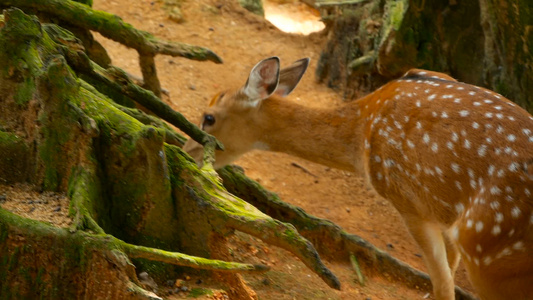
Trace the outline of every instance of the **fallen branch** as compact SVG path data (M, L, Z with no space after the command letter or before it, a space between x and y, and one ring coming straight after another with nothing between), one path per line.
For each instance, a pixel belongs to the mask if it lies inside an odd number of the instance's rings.
M317 176L311 172L306 168L295 162L292 162L291 165L300 169L306 173L316 178L319 177Z

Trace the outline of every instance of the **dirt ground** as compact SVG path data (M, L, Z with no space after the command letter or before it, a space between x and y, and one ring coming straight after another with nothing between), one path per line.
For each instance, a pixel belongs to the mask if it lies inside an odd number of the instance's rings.
M164 56L156 57L157 71L162 85L169 93L165 100L191 120L197 121L210 98L218 91L228 86L244 84L250 70L260 59L279 55L284 66L302 57L311 57L310 69L290 98L294 101L301 101L310 106L327 106L342 105L341 95L314 80L314 71L326 35L318 33L307 36L284 33L262 18L229 4L227 0L179 0L184 22L179 23L170 19L168 14L169 6L162 1L94 0L94 8L116 14L137 28L150 32L159 38L207 47L216 52L225 62L220 65ZM247 175L278 194L283 200L300 207L310 214L333 221L349 233L360 235L378 247L418 269L425 270L420 253L392 205L364 186L362 180L347 172L336 170L282 154L262 152L252 152L235 163L245 168ZM341 280L342 291L332 290L290 253L240 233L234 243L235 261L253 262L258 260L271 266L272 270L263 275L244 276L261 299L432 299L426 292L410 289L381 277L367 278L365 286L358 285L356 276L350 265L326 263ZM40 196L31 192L31 188L24 186L14 187L29 194L20 194L18 199L12 192L13 187L2 186L0 190L0 205L33 217L41 211L50 216L41 219L52 222L58 217L57 224L67 226L69 221L63 218L68 208L65 197L58 195L36 201ZM96 35L112 56L114 64L135 75L141 76L136 52ZM471 289L462 267L456 275L456 283L467 290ZM207 287L209 279L193 278L185 283L188 287ZM171 296L175 299L191 296L186 291ZM300 12L303 7L292 5L291 11ZM10 201L18 202L20 206L6 207Z

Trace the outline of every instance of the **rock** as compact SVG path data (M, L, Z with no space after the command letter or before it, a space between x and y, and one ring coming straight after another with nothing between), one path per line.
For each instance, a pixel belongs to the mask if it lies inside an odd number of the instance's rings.
M157 292L158 286L157 284L151 277L148 273L143 271L144 272L139 273L138 275L139 281L143 284L145 288L148 288L155 292Z
M185 19L181 11L178 7L174 7L168 12L169 18L169 19L177 23L181 23L185 22Z

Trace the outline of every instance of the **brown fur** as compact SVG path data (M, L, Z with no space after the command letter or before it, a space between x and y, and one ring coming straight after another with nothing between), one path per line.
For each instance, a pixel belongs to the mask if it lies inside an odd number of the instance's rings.
M217 153L217 168L229 163L240 155L255 148L287 153L329 166L355 172L366 178L369 184L383 197L389 200L401 214L410 232L422 250L434 287L435 299L454 299L453 274L462 255L472 282L482 299L533 299L533 258L529 257L533 250L533 177L531 163L533 156L533 117L510 101L491 91L459 82L444 74L421 70L411 70L398 80L389 83L368 96L336 109L320 109L305 107L275 95L259 99L249 99L243 89L226 93L205 112L216 117L217 123L206 130L221 140L228 150ZM201 146L190 141L185 147L196 159L201 158ZM294 77L298 70L303 74L301 65L291 67L291 75L296 83L300 79ZM252 82L247 88L258 88L257 94L264 92L264 88ZM269 59L270 69L276 61ZM254 69L262 67L262 61Z

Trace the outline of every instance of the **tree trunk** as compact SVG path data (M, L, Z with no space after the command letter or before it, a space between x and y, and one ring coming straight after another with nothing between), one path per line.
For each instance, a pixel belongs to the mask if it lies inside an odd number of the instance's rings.
M498 1L494 0L462 1L445 0L435 1L416 0L386 1L372 0L332 7L326 6L322 7L328 26L328 42L322 54L316 74L319 80L327 82L330 86L344 91L346 99L350 100L372 91L384 83L401 75L411 68L420 68L445 72L461 81L487 87L501 94L533 112L533 56L531 52L533 48L533 7L526 1Z

